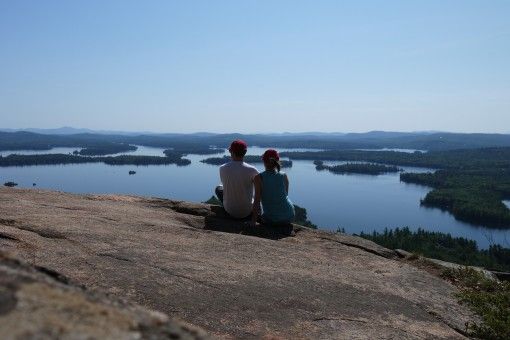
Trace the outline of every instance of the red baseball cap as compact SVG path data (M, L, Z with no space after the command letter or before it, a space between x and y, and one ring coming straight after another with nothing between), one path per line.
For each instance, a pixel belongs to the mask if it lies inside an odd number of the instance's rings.
M231 144L228 150L238 154L243 152L247 150L247 144L245 141L238 139L239 140L234 140Z
M262 157L262 159L266 162L267 162L272 158L278 161L279 159L279 155L277 151L273 149L269 149L265 151Z

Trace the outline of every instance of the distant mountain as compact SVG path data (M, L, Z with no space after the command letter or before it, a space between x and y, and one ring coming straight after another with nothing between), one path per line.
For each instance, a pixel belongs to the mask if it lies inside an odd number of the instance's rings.
M402 132L380 131L368 131L370 132L358 133L349 133L345 134L344 138L355 139L385 139L402 137L415 136L425 135L432 134L431 132Z
M65 127L59 127L61 128L46 129L36 128L14 129L0 129L0 131L7 132L21 132L19 131L48 135L64 135L87 134L115 135L137 136L135 135L156 135L162 133L146 132L132 132L126 131L104 130L95 130L83 128Z
M431 151L480 148L487 147L510 147L510 135L506 134L461 133L401 132L373 131L362 133L317 133L313 132L293 133L242 134L238 133L220 134L206 132L188 133L163 133L108 131L99 131L65 127L56 129L32 129L6 130L11 132L0 132L0 150L43 149L54 147L84 147L115 143L161 147L173 147L180 146L187 149L191 146L195 149L197 145L214 145L226 148L234 139L244 139L250 146L288 148L307 148L339 150L354 149L381 149L385 148L425 150Z
M84 133L96 133L95 131L88 129L77 128L69 127L60 127L62 128L46 129L35 128L17 129L1 129L1 131L10 132L20 132L18 131L31 132L40 134L59 135L66 135Z

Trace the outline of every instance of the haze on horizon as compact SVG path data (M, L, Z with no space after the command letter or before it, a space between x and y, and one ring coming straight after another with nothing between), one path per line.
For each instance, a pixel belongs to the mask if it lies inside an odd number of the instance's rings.
M395 131L510 132L510 1L504 1L364 1L180 1L116 1L0 1L0 128L50 128L70 126L100 130L170 132L301 132L305 131L336 132Z

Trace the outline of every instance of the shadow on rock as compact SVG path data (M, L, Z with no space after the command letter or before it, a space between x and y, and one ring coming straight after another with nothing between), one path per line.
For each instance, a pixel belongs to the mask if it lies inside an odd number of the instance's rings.
M205 217L205 222L204 229L209 230L240 234L245 235L277 240L295 235L293 224L287 224L271 226L260 224L252 225L247 221L230 219L221 207L219 207L222 212L218 214L220 216L209 216Z

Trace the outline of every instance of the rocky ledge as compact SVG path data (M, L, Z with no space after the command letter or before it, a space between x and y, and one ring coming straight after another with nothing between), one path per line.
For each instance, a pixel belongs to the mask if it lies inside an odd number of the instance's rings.
M49 338L67 337L94 338L205 338L202 328L212 337L229 338L463 338L464 324L475 317L455 300L455 287L437 277L401 261L394 252L357 237L312 230L295 225L291 236L268 233L258 227L248 228L239 222L227 220L216 206L144 197L109 195L76 195L58 192L9 188L0 188L0 334L12 334L12 338L41 334Z

